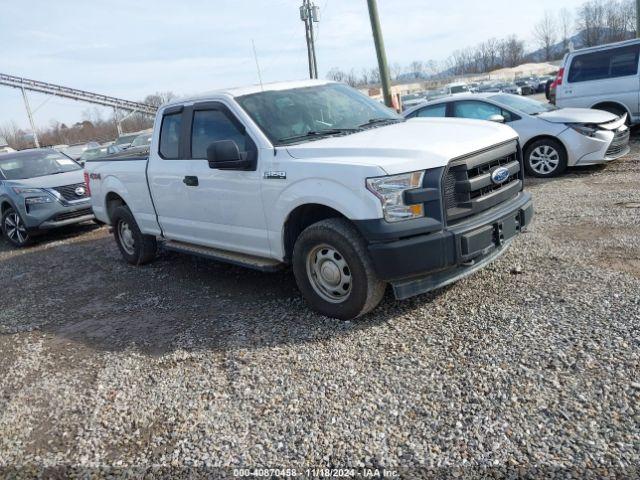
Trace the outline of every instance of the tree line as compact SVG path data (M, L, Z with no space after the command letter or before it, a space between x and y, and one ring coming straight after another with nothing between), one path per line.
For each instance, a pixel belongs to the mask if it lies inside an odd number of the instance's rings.
M428 61L414 61L405 67L394 63L390 68L391 80L397 82L410 79L419 80L432 78L484 73L501 68L514 67L528 61L549 61L561 59L568 50L572 41L576 48L589 47L624 40L635 36L635 0L588 0L572 12L565 7L556 12L545 11L541 19L533 25L532 34L537 51L526 53L525 41L514 34L503 38L491 38L474 46L454 51L444 62ZM354 86L378 84L380 80L378 68L344 71L338 68L332 68L326 76L330 79L344 82Z
M115 116L103 117L101 109L95 107L83 111L81 116L82 120L71 125L52 120L48 127L39 128L36 132L41 146L51 146L64 144L70 145L95 141L102 143L116 139L118 135ZM30 133L18 127L15 121L0 127L0 136L5 138L9 146L17 150L34 147L34 143ZM151 128L154 120L151 116L138 113L134 113L126 118L122 118L128 112L121 112L121 127L123 132L133 132ZM176 97L172 92L158 92L147 96L141 102L158 107Z

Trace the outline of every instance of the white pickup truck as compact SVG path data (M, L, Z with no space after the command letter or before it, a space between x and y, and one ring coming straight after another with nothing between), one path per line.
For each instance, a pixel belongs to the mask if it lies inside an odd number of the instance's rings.
M267 271L291 266L300 290L312 308L328 316L349 320L370 311L380 302L389 283L399 300L446 285L476 270L496 258L531 220L533 211L530 194L523 192L523 167L517 134L507 126L476 120L421 118L406 120L384 106L344 84L319 81L301 81L227 90L165 104L157 113L148 155L133 153L86 161L85 177L97 219L112 226L118 247L126 261L139 266L154 259L158 246Z

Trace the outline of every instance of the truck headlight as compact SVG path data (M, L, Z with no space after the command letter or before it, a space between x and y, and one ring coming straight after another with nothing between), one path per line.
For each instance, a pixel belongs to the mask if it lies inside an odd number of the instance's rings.
M424 213L423 204L405 205L403 197L404 191L421 187L424 175L424 171L417 171L404 174L370 178L366 180L367 189L373 193L380 200L385 220L389 222L396 222L409 219L423 217Z
M597 128L592 127L582 124L567 124L568 127L583 135L590 137L595 137L597 130L598 132Z

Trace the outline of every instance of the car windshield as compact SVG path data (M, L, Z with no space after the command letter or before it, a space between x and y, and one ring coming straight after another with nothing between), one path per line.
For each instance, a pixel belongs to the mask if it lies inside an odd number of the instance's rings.
M99 147L101 148L96 148L88 149L81 154L80 159L81 160L85 161L91 159L98 158L107 154L107 147Z
M146 146L150 144L151 140L152 134L148 133L149 134L145 134L139 135L135 138L131 144L131 147Z
M454 86L451 86L450 89L451 94L453 94L469 92L469 89L467 85L458 85Z
M29 152L20 152L13 154L9 154L0 156L0 171L6 180L14 180L25 179L69 172L83 169L80 165L66 156L53 150L41 150Z
M547 103L543 103L529 98L524 98L519 96L513 95L498 94L489 98L505 106L526 114L532 115L536 115L540 113L556 110L558 108L553 105Z
M322 138L332 135L343 135L386 123L405 121L402 117L382 104L343 84L331 83L330 84L283 90L267 91L236 97L236 100L262 130L274 145L282 145Z
M121 136L113 143L116 145L129 144L135 139L137 135L124 135L126 136Z

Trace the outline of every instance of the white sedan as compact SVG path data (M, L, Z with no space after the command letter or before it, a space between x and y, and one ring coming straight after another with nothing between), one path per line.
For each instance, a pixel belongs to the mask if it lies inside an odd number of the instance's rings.
M560 108L528 98L504 93L480 93L478 94L461 94L424 103L408 110L402 114L407 118L422 117L456 117L503 122L511 127L518 133L522 147L525 167L529 174L538 177L552 177L560 174L569 166L577 166L599 164L621 157L629 152L629 128L625 125L626 115L620 117L606 111L578 108Z

